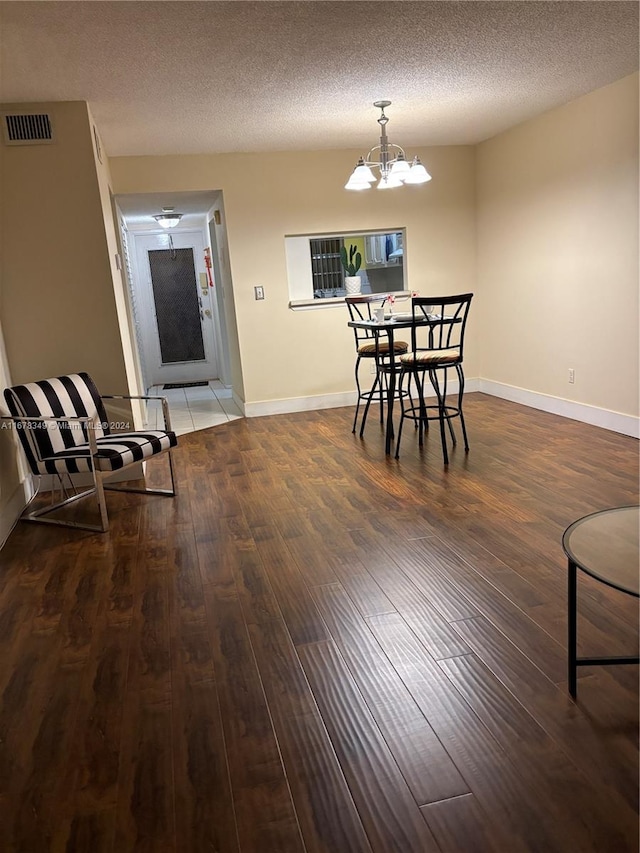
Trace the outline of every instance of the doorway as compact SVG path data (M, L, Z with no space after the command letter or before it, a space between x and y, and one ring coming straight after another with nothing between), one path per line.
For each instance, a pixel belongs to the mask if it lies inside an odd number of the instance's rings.
M146 386L214 380L218 378L218 370L213 309L204 262L204 240L201 232L193 231L150 235L134 234L135 258L141 303L140 322L141 342L144 352Z

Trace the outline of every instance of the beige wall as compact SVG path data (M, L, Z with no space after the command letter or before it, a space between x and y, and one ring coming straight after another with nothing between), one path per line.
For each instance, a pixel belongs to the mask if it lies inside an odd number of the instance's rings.
M384 192L350 193L342 188L360 152L348 151L168 157L115 158L109 161L116 194L127 193L221 189L223 194L246 403L336 394L353 390L353 336L346 326L347 307L302 311L289 310L284 235L407 227L406 260L409 286L424 293L473 290L475 273L474 154L470 147L444 147L417 152L434 177L430 184ZM468 376L478 375L473 318L470 324ZM265 287L265 301L254 301L254 285Z
M86 369L103 390L125 390L128 384L119 329L102 202L93 149L92 127L87 106L84 102L3 105L3 109L52 113L56 143L47 145L0 146L0 173L2 185L0 212L4 246L0 263L1 281L0 319L4 330L7 355L13 382L24 382Z
M629 415L638 415L638 77L637 73L514 128L480 145L477 150L478 302L481 377L497 382ZM568 384L568 368L575 369L575 385Z
M88 370L102 390L126 393L133 355L130 346L123 348L118 321L119 314L126 319L126 309L120 276L115 267L115 233L110 207L108 164L105 156L101 165L95 159L92 122L86 102L1 105L2 109L18 112L48 112L52 117L55 141L51 144L14 146L0 145L0 232L2 239L0 262L0 321L4 334L5 349L0 348L0 387L81 370ZM31 492L31 485L9 431L0 432L0 543ZM131 411L125 403L111 413L118 419L129 419Z

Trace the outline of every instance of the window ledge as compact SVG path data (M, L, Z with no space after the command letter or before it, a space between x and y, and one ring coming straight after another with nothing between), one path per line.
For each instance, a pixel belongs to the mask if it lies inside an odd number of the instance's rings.
M312 310L326 308L338 307L345 304L345 297L337 297L333 298L329 298L304 300L293 300L289 302L289 308L292 310Z

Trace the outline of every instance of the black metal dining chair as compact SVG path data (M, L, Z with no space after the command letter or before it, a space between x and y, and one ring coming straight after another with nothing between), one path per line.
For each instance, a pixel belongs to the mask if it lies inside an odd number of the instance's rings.
M404 341L394 341L392 354L389 350L389 343L384 334L372 329L353 328L356 350L355 375L357 394L356 409L353 422L352 433L356 432L358 416L361 402L365 404L360 427L360 438L363 435L369 408L374 398L380 403L380 424L384 419L384 406L386 391L386 373L385 368L391 357L396 358L408 352L409 344ZM391 294L395 299L409 299L410 292L403 291L392 293L361 294L345 297L351 321L372 321L375 317L375 310L383 306ZM370 388L361 388L360 369L362 361L375 364L374 380Z
M473 294L466 294L438 297L412 297L413 324L411 330L411 349L399 357L400 374L399 381L401 404L401 412L397 438L395 458L399 458L400 446L404 422L410 419L418 429L420 447L422 448L424 433L433 419L439 422L442 450L445 466L449 463L446 433L448 427L453 445L457 443L452 423L453 418L459 418L466 452L470 450L463 410L464 377L463 366L465 331ZM453 400L448 395L449 376L451 369L456 372L459 389ZM415 401L402 394L403 389L413 378L417 389L417 397ZM435 403L427 403L425 396L425 383L427 376L435 394Z

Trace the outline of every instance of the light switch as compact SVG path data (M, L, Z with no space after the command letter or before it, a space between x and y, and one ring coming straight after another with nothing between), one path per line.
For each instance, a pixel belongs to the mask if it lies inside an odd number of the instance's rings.
M262 300L265 298L264 293L264 288L261 286L255 286L254 289L255 295L255 299L258 300Z

